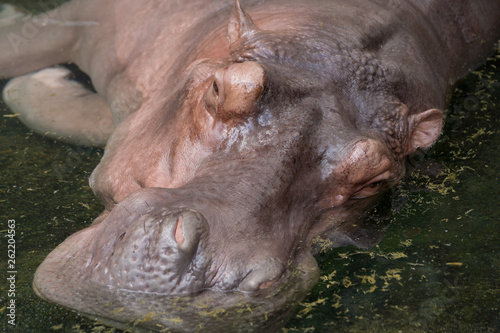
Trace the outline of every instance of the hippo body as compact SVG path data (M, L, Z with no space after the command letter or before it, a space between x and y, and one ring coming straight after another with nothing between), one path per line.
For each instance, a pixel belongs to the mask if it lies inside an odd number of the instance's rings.
M91 176L90 185L106 207L91 226L69 237L47 257L36 272L33 289L43 298L119 327L159 331L238 331L277 330L319 277L314 254L319 244L371 246L380 241L386 226L362 222L365 215L404 174L404 159L418 149L430 148L441 133L444 109L453 83L488 56L500 35L500 1L379 1L375 0L251 1L240 2L191 0L187 1L75 0L31 19L16 19L0 27L0 78L16 77L4 88L4 100L22 121L39 132L70 143L106 146L104 157ZM91 78L95 93L68 79L67 69L47 67L72 61ZM36 33L25 35L29 23Z

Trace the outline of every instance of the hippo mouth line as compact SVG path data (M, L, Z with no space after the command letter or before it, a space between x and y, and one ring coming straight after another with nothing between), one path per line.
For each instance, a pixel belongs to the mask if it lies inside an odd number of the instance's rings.
M135 285L136 289L111 284L110 274L103 274L106 270L85 270L85 265L78 265L78 258L86 254L77 255L84 249L91 249L94 256L113 252L110 248L97 250L100 239L92 239L94 235L105 233L106 223L101 222L70 236L67 240L51 252L37 270L33 283L33 289L40 298L80 312L87 316L107 324L124 329L132 327L137 331L145 328L156 331L169 326L174 331L188 331L198 328L200 324L207 329L218 322L213 320L214 315L221 319L232 316L242 322L249 321L249 323L266 318L266 322L276 319L276 323L289 317L297 304L319 279L319 271L316 261L309 251L300 251L294 260L279 277L278 281L272 281L266 288L249 291L236 288L230 290L214 287L205 287L200 284L195 288L186 288L205 279L192 275L187 283L180 283L187 291L170 287L169 291L145 290L143 285ZM183 229L183 244L189 249L193 236L188 229L189 223L199 228L195 231L203 233L203 224L196 224L199 215L191 211L184 211L181 227ZM134 232L128 230L123 237L123 231L115 233L116 243L133 240ZM175 217L168 221L179 220L175 213L162 213L167 217ZM175 240L176 231L172 227L167 233ZM111 258L118 256L119 250L115 248ZM144 230L144 223L138 223L141 227L133 230ZM175 279L172 284L179 286L179 281ZM201 247L197 246L194 253L198 253ZM156 228L152 234L160 234ZM66 293L59 292L63 286ZM200 265L207 262L199 260ZM175 223L175 227L179 227L179 223ZM92 267L91 263L87 269Z
M290 280L283 284L275 284L264 291L246 292L237 290L225 291L210 289L205 290L194 297L186 295L178 296L127 290L85 283L78 283L78 289L73 289L73 294L65 297L59 293L45 295L37 287L37 283L33 282L33 289L40 298L77 311L86 316L110 326L125 330L132 329L137 332L159 331L168 327L170 332L179 332L194 331L202 327L208 331L217 331L220 320L237 317L238 321L233 324L239 327L255 327L264 323L265 331L276 331L292 314L296 306L317 282L319 278L319 270L313 256L306 256L307 260L302 261L300 267L294 269L292 273L286 275Z
M172 193L160 188L148 188L133 193L118 204L104 217L96 220L95 224L72 235L50 253L35 273L33 289L40 298L75 310L92 317L115 326L126 322L124 329L138 322L149 329L158 330L158 325L171 328L174 318L189 318L190 326L193 312L199 317L192 322L206 324L210 312L221 311L226 315L233 313L241 318L241 312L251 310L248 314L248 320L255 320L255 314L261 313L267 318L287 316L318 280L319 271L316 261L309 250L297 250L292 261L285 267L280 259L269 257L256 261L249 267L221 267L226 270L224 274L218 274L223 269L213 269L218 264L216 254L209 241L210 227L203 214L193 209L186 208L170 198L169 205L165 207L165 197L157 194ZM186 319L177 329L186 330ZM60 293L62 287L66 292Z
M56 272L62 268L75 271L80 278L115 290L138 294L146 294L170 297L192 296L208 291L228 293L232 292L251 293L286 283L290 267L286 267L279 258L270 257L259 260L252 268L231 267L228 275L218 276L217 259L212 257L206 245L209 232L207 223L202 214L183 207L163 207L157 210L151 209L150 214L132 214L126 209L128 216L117 223L115 218L110 224L106 219L71 236L55 249L40 267L40 271L52 266ZM119 215L124 210L117 206L108 216ZM36 279L34 285L39 295L44 294L36 285L42 280ZM52 256L59 259L51 260ZM218 279L224 280L218 283Z

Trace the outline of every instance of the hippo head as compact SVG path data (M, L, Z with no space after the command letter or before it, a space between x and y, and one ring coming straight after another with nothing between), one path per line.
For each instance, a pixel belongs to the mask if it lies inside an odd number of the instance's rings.
M38 269L34 282L35 290L41 297L109 322L161 331L167 327L174 331L210 330L239 331L274 328L285 320L293 307L318 280L318 267L312 255L322 240L336 246L351 244L366 247L377 244L386 226L362 222L363 216L387 190L404 175L404 157L419 147L428 148L441 132L442 114L433 108L419 113L411 112L401 100L400 87L404 86L404 77L394 68L385 67L371 58L363 60L376 70L353 61L355 48L349 43L325 42L325 34L305 25L299 30L259 30L237 2L229 23L230 56L223 59L199 59L189 66L171 91L162 86L163 95L145 100L141 108L122 123L113 135L101 162L92 175L90 185L105 204L105 211L91 226L71 236L51 253Z

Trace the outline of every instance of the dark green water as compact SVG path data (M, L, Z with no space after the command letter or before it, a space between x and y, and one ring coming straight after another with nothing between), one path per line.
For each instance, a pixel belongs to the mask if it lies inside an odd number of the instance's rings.
M409 164L410 170L422 161L439 175L430 178L415 170L399 188L395 202L406 202L394 214L391 225L383 241L374 249L362 251L352 247L337 249L317 256L322 272L321 281L299 307L283 332L500 332L500 153L500 54L461 84L452 101L444 135L430 153L414 157ZM34 272L46 255L69 235L89 225L102 208L88 186L88 177L100 158L103 151L76 147L45 139L33 133L8 115L4 105L0 104L0 232L1 239L0 332L107 332L112 330L69 311L42 301L32 292L31 283ZM9 218L16 220L16 329L7 325L7 285L4 277L7 270L7 244L5 236Z

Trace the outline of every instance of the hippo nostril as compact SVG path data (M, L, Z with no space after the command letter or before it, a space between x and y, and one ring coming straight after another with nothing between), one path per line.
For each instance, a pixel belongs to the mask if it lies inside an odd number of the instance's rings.
M196 251L201 237L207 233L208 229L208 224L202 215L194 211L184 209L178 212L178 214L173 231L173 237L179 249L188 252Z
M258 262L252 269L248 275L242 281L239 286L239 290L244 291L256 291L261 289L265 289L269 287L280 279L282 275L285 270L285 266L283 265L282 261L276 258L268 258Z
M178 244L182 244L184 242L184 238L182 230L182 215L178 217L177 220L175 228L175 232L174 237L176 241Z

